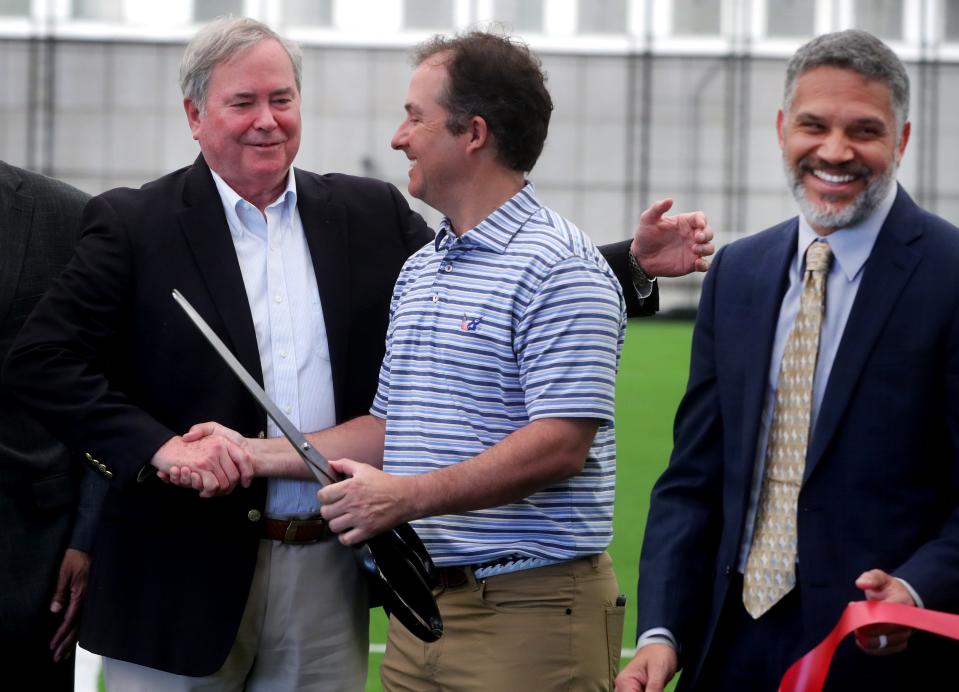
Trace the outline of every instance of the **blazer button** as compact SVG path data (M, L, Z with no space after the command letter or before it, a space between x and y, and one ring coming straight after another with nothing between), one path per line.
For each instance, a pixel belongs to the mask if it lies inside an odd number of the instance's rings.
M724 568L724 575L728 577L731 574L732 570L731 566L727 564Z
M264 430L263 432L262 430L257 433L257 437L260 439L265 439L266 435Z
M261 512L256 509L250 509L247 515L250 522L258 522L261 518Z
M110 471L108 470L104 470L103 472L104 476L108 479L112 478L114 474Z

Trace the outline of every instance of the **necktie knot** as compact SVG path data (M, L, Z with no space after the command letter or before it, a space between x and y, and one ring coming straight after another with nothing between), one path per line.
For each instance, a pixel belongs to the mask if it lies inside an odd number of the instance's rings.
M806 271L825 273L829 268L833 256L830 247L827 243L816 241L811 244L807 249L805 258L806 264Z

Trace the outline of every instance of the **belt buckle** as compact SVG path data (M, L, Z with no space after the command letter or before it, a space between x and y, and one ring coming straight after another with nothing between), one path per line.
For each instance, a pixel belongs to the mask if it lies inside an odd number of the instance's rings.
M318 523L322 523L323 520L300 520L294 519L289 521L284 534L283 543L290 545L308 545L320 542L324 535L315 538L301 539L296 539L301 527Z
M298 524L297 520L289 520L284 534L283 543L286 544L301 544L302 542L296 540Z

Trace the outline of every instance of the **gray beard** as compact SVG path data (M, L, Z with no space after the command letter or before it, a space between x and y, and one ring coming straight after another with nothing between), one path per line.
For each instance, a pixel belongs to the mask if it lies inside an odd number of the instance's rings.
M898 161L893 161L887 168L885 172L868 182L864 190L849 204L843 208L837 209L828 203L815 204L809 200L806 194L805 185L784 157L783 164L786 181L799 207L801 213L812 226L834 230L856 224L868 217L885 197L895 180L898 169Z

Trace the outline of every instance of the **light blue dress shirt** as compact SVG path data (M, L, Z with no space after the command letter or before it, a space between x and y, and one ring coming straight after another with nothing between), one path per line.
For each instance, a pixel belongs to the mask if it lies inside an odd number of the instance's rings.
M325 324L313 266L301 219L296 206L297 196L294 173L291 168L286 189L265 209L265 217L254 205L243 199L214 171L213 176L220 196L236 251L253 320L266 392L300 431L316 431L335 425L335 416L332 377ZM269 479L266 509L267 516L306 516L320 511L316 495L320 485L314 482L282 479ZM283 433L268 419L267 437L277 437Z
M834 360L863 275L863 268L895 199L897 187L894 183L887 194L873 212L859 224L837 230L825 237L818 236L803 216L799 217L797 254L790 266L788 287L781 305L769 367L752 483L738 566L740 573L744 571L752 539L759 502L765 465L766 449L782 358L786 343L799 308L803 285L804 256L809 246L817 240L829 243L833 256L826 283L826 306L821 328L819 351L814 375L809 439L811 440Z

